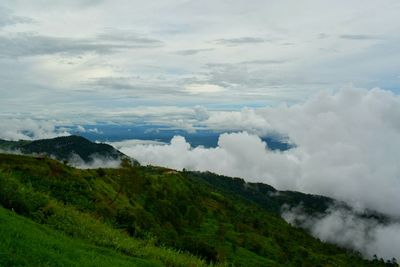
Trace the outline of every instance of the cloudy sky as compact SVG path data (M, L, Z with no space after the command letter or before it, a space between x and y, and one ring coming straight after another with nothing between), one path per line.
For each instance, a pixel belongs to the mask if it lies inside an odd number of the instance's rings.
M40 0L2 0L0 6L0 110L2 117L29 117L77 122L116 121L131 122L147 116L167 121L173 116L185 125L188 115L195 116L199 108L210 110L236 110L245 107L273 106L282 103L298 103L320 90L334 91L347 86L367 88L379 87L398 93L400 82L400 16L400 2L396 0L374 1L276 1L252 0L212 1L166 0L161 1L103 0L78 0L62 1Z

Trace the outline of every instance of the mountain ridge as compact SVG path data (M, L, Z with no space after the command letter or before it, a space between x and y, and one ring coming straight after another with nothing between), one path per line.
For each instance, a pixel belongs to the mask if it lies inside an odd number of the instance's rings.
M92 163L95 158L101 158L105 160L118 160L129 157L110 145L103 143L99 143L93 142L79 135L71 135L69 136L65 136L48 139L42 139L30 141L26 140L13 141L1 140L0 138L0 149L7 151L17 151L23 154L34 155L44 155L53 157L58 160L63 161L68 161L72 158L77 156L85 163Z

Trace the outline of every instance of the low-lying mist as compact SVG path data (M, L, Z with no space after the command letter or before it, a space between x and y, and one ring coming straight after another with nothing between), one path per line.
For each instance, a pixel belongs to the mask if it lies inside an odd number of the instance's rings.
M119 167L121 163L121 159L116 159L105 157L101 155L93 154L90 157L90 161L86 162L78 155L76 154L72 154L67 161L70 166L81 169L86 169L107 168L117 168Z
M387 259L400 258L400 222L381 222L377 219L373 217L363 217L360 212L339 207L331 207L326 214L314 215L312 216L305 213L300 205L298 207L290 209L283 209L282 216L285 220L293 225L307 229L314 236L324 241L337 244L344 247L356 250L362 253L366 258L373 259L374 255Z

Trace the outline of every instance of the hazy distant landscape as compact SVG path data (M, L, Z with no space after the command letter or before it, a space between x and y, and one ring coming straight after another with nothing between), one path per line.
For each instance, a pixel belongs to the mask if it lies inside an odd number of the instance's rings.
M143 144L149 141L153 141L168 144L174 136L181 136L185 138L190 145L194 147L201 146L208 148L217 146L219 137L224 132L210 129L205 129L189 132L182 129L172 128L167 125L120 125L83 125L78 128L71 128L70 132L83 136L93 141L108 142L119 142L129 140L136 140L139 145L141 140ZM295 145L290 143L285 138L276 134L272 134L261 137L263 141L267 142L269 148L273 150L286 150Z

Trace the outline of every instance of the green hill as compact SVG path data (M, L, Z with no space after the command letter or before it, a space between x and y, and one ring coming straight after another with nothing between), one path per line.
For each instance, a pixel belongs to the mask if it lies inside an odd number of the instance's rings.
M328 212L329 208L333 207L344 209L349 211L356 217L373 219L377 222L385 224L390 222L391 219L381 213L371 210L359 211L355 211L345 203L328 197L317 195L309 194L293 191L280 191L267 184L247 182L240 178L233 178L215 174L210 172L191 172L185 171L184 174L187 178L197 181L204 182L212 188L221 192L234 195L256 204L270 212L280 215L284 209L289 209L301 205L302 211L306 214L312 216L322 216Z
M268 211L260 205L230 193L217 190L205 182L188 177L187 172L178 172L165 168L131 165L128 161L124 161L120 169L78 170L51 159L0 154L0 204L4 207L28 218L35 224L14 215L10 219L2 220L2 229L13 227L12 220L23 220L26 224L21 226L20 236L23 240L31 238L23 228L43 229L35 232L44 243L55 241L60 237L89 246L76 250L72 250L72 245L62 247L66 254L81 253L84 260L87 251L95 253L103 248L110 252L110 260L144 259L140 264L152 261L165 266L204 266L213 262L220 265L237 266L383 266L383 263L363 260L358 253L345 250L334 245L324 243L312 237L302 230L289 225L275 213ZM10 238L10 245L1 247L0 255L10 255L10 248L19 248L18 240ZM61 265L67 258L55 256L50 259L49 265L54 266ZM29 245L34 249L35 244L27 243L26 252L21 248L22 253L29 253ZM41 253L36 251L29 255L34 258L39 257ZM16 257L7 256L6 260L18 262ZM49 234L50 241L46 239L44 232ZM85 250L93 245L93 250Z
M211 187L225 193L230 193L259 205L268 211L278 214L280 214L283 205L287 205L293 207L297 206L301 203L307 213L311 214L318 213L323 213L336 202L334 199L317 195L305 194L300 192L290 191L279 191L269 185L261 183L254 183L246 182L240 178L233 178L208 172L191 172L185 171L184 174L189 178L198 181L203 181Z
M51 139L46 139L31 141L22 140L20 141L12 141L0 140L0 149L7 150L12 150L20 152L23 154L35 154L51 156L61 161L68 160L75 155L79 156L84 162L88 163L92 162L94 157L100 157L105 159L114 160L126 157L125 155L113 147L107 144L91 142L83 137L74 135L69 136L59 137Z

